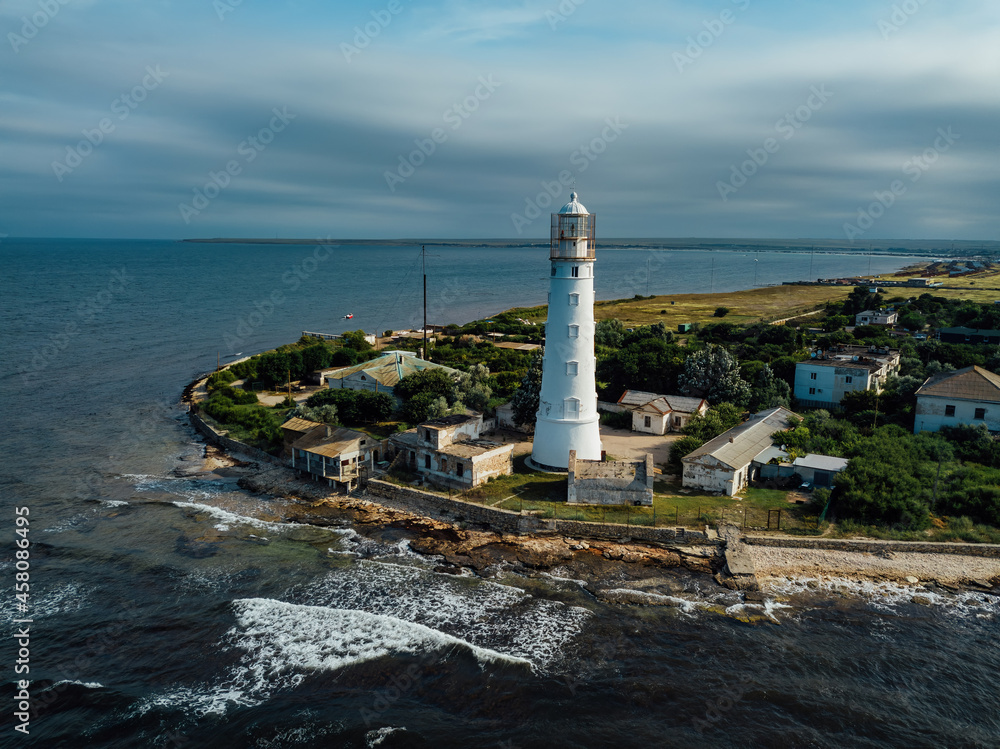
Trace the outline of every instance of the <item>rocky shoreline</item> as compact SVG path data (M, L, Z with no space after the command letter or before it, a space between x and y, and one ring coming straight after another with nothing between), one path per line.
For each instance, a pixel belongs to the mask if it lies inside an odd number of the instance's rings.
M473 574L488 578L507 571L527 577L550 576L575 580L599 600L607 603L683 606L685 602L675 596L694 587L703 592L706 586L748 602L764 601L765 593L812 581L811 590L829 589L823 582L895 584L941 592L976 592L1000 597L1000 558L951 554L892 552L877 553L739 544L741 554L749 556L756 578L748 585L729 574L723 547L622 542L539 533L521 535L468 527L380 505L376 496L331 494L318 484L297 478L291 469L245 461L207 444L204 464L179 468L186 475L238 479L239 486L247 491L294 500L283 520L321 526L350 524L359 534L377 537L386 533L403 533L411 550L440 562L434 571L448 574ZM678 574L690 579L678 582Z

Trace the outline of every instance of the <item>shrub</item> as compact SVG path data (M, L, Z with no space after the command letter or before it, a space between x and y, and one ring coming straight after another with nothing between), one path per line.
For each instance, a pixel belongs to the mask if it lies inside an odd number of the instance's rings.
M730 310L729 308L722 306L715 309L714 316L721 318L729 314Z

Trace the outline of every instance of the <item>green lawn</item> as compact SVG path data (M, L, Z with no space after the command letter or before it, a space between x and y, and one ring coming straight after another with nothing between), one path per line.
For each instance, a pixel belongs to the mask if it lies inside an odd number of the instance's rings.
M816 517L803 505L789 504L786 492L751 488L736 498L696 493L682 493L676 478L668 478L656 481L653 507L598 506L571 506L566 504L566 479L562 475L533 472L524 465L524 455L515 459L515 472L512 476L499 477L462 495L463 499L514 511L534 511L543 517L598 522L606 522L660 527L695 527L724 521L753 528L766 529L768 525L768 510L781 510L781 529L807 531L816 529ZM771 528L777 530L778 515L771 513Z

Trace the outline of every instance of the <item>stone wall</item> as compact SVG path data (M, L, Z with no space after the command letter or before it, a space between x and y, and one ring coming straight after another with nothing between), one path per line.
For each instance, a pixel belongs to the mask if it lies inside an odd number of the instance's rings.
M199 415L192 411L188 413L190 420L195 429L200 433L210 442L227 451L243 455L256 461L268 463L280 466L286 466L285 462L276 457L258 449L227 437L224 433L218 431Z
M777 537L771 536L744 536L743 541L747 544L769 547L798 548L880 554L888 552L929 553L939 553L996 558L1000 558L1000 545L984 544L891 541Z
M373 479L366 484L368 492L376 503L397 509L450 522L461 522L481 525L499 533L530 533L547 532L574 537L621 541L627 540L658 543L676 544L715 545L718 541L708 539L706 533L678 528L657 528L607 523L593 523L578 521L539 518L532 514L522 514L442 496Z

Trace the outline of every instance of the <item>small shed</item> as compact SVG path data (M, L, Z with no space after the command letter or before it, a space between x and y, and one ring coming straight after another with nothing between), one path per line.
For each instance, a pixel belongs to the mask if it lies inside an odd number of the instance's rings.
M804 481L812 483L817 487L830 488L833 484L833 479L835 475L846 468L848 464L848 459L816 454L809 454L803 457L795 459L792 464L795 471Z

